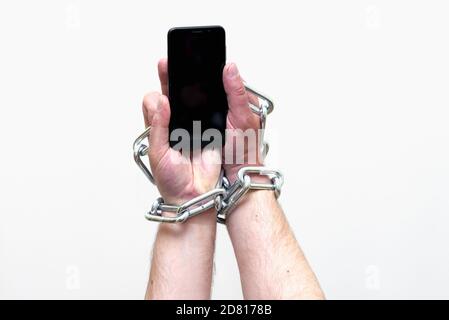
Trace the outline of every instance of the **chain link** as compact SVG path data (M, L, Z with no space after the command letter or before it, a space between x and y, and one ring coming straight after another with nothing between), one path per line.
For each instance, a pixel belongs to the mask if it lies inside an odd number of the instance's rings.
M280 195L282 186L284 181L282 173L278 171L261 166L253 167L247 166L249 167L242 167L237 174L237 179L232 186L228 188L225 196L222 201L221 209L217 211L217 221L224 224L227 218L232 211L244 195L251 190L273 190L277 199ZM270 178L270 183L253 182L250 175L264 176Z
M152 205L150 211L145 214L145 218L151 221L169 223L181 223L192 217L214 208L217 212L217 221L220 223L225 223L227 217L235 207L241 198L250 190L271 190L275 192L276 197L279 197L283 182L283 177L280 172L264 167L242 167L238 172L236 180L231 186L222 169L216 187L212 190L196 197L180 205L175 205L165 204L164 200L160 197L155 200ZM273 111L274 105L270 99L245 84L247 92L256 96L259 105L249 104L251 111L260 117L260 128L259 149L264 160L268 152L270 146L264 140L264 134L266 123L267 115ZM151 183L155 184L154 178L150 170L141 159L148 154L149 146L145 145L143 141L150 136L151 127L148 127L135 141L133 145L134 159L136 163ZM265 176L270 178L271 183L261 183L251 182L251 175ZM167 213L172 213L172 215L167 215Z
M204 212L214 207L217 210L222 197L225 196L226 190L222 188L216 188L192 199L178 206L165 204L163 199L160 197L154 202L150 210L144 217L148 220L157 222L174 223L180 223L194 216ZM168 216L162 215L166 212L171 212L176 214L173 216Z

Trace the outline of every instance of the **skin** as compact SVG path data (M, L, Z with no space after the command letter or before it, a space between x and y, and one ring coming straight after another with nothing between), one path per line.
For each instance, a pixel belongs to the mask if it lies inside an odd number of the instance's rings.
M245 299L323 299L324 295L312 270L306 260L289 226L282 209L274 196L273 192L260 190L248 192L228 218L227 227L238 263L243 292ZM146 299L208 299L211 295L211 288L216 229L216 212L211 210L178 225L160 224L153 249L153 256L149 281L146 294ZM161 84L162 94L153 92L146 95L143 102L145 124L152 126L149 155L151 168L161 195L168 204L180 204L200 194L213 189L217 181L221 167L219 152L204 149L200 158L185 159L180 153L170 148L168 142L168 125L170 117L170 109L167 97L167 61L163 58L158 65L158 71ZM229 108L226 127L230 130L259 129L259 118L251 112L247 103L257 104L257 99L246 92L242 79L235 64L231 63L226 65L223 71L223 83L227 96ZM235 181L237 172L243 166L264 164L259 156L253 162L233 163L223 163L226 175L231 182ZM252 181L267 182L267 178L259 177L252 177ZM254 151L245 146L244 150L247 155ZM231 146L230 141L226 141L225 150ZM181 158L185 160L180 165Z
M210 299L216 229L216 218L215 211L211 210L198 216L193 217L181 225L167 224L160 224L153 249L153 256L149 281L146 295L146 299ZM145 95L143 103L143 109L146 127L151 125L150 146L149 156L151 169L160 193L166 203L178 205L213 188L218 180L220 169L219 153L205 150L199 159L187 159L178 152L169 147L168 138L168 127L170 116L170 109L167 94L167 63L165 59L159 62L158 67L162 93L154 92Z

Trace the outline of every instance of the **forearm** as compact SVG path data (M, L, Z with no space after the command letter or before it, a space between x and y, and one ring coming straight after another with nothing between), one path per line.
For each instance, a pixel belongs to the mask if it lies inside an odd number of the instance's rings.
M247 299L318 299L324 297L316 278L305 258L272 191L251 191L240 202L229 217L227 222L228 230L238 262L244 296Z
M146 299L210 299L216 227L216 213L212 210L192 218L181 224L160 224L154 245L150 276L146 294Z

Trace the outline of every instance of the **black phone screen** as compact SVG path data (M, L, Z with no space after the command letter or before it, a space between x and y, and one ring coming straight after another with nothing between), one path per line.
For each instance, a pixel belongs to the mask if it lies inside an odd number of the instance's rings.
M226 118L228 107L226 95L223 87L222 74L226 58L225 33L224 29L218 25L208 27L174 28L168 32L168 72L169 98L171 110L170 133L177 128L184 129L189 133L190 141L197 140L196 146L204 147L210 141L203 141L202 136L203 132L208 129L217 129L221 134L221 144L223 144L226 126ZM194 130L194 121L196 127L201 126L201 131ZM179 142L170 140L170 145L174 146Z

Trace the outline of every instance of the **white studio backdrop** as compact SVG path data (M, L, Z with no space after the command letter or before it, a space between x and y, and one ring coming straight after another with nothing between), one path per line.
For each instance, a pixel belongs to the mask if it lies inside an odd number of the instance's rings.
M144 220L143 215L157 194L132 161L132 141L144 129L140 103L146 91L159 89L156 67L157 59L166 55L166 32L172 26L218 24L225 26L229 61L236 61L246 81L274 99L277 108L269 118L267 136L272 145L267 163L282 170L286 178L281 201L290 223L329 298L448 298L449 271L449 123L448 1L330 1L1 1L0 5L0 298L87 298L141 299L144 294L156 225ZM213 299L242 298L236 263L225 228L220 225L218 234Z

